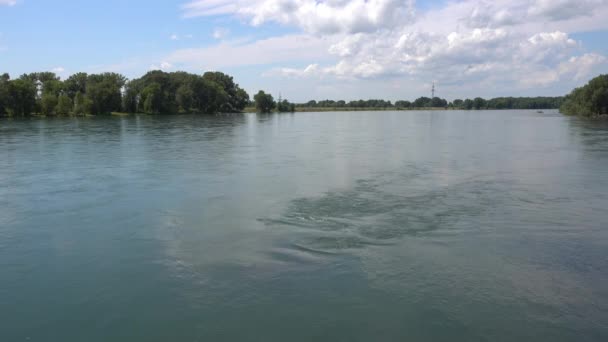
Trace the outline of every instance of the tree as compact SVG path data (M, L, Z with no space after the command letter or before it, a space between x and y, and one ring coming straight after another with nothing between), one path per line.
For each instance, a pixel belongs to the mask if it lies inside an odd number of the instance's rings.
M183 84L176 90L176 101L182 111L189 112L192 108L194 101L194 92L189 84Z
M80 115L78 116L84 115L88 113L92 113L92 101L86 96L82 93L78 91L75 95L74 100L74 107L73 111L74 115Z
M73 104L71 99L70 98L67 94L63 94L58 97L57 105L55 111L57 115L67 115L71 114L73 108Z
M430 98L426 97L421 97L417 99L416 99L413 104L413 107L417 108L430 107L432 103L432 101Z
M162 97L161 87L159 83L154 83L147 86L142 92L142 97L144 105L143 104L143 109L145 113L156 114L161 112L162 100L161 95Z
M36 107L36 99L37 89L35 81L26 77L24 77L8 82L6 95L8 99L6 109L9 114L15 116L26 116L32 114Z
M405 108L410 108L412 104L410 103L412 102L408 101L400 100L395 102L395 107L400 108L407 109Z
M133 113L137 112L138 93L131 83L128 83L125 88L122 100L123 102L122 106L122 110L127 113Z
M52 93L48 92L43 94L40 101L41 114L46 115L54 115L58 103L58 99L56 95Z
M261 90L254 96L254 100L256 108L259 112L264 113L270 113L276 106L276 104L271 94L267 94L263 91Z
M438 107L436 108L443 107L447 107L447 100L439 98L440 97L434 97L431 101L431 107Z
M222 105L222 111L227 112L243 110L249 101L249 95L234 82L233 77L220 72L206 72L203 76L204 80L215 83L221 87L227 98L227 102Z
M102 73L104 74L93 75L89 75L87 79L86 92L87 97L91 100L92 104L91 108L92 112L91 114L109 114L114 111L120 111L122 106L122 97L121 90L126 83L126 79L124 76L114 73Z
M561 112L568 115L577 115L585 117L591 117L608 114L608 75L601 75L589 81L588 84L582 87L574 89L566 98L560 109Z
M477 110L486 108L486 100L482 98L478 97L473 100L473 107Z
M73 100L79 91L83 95L86 91L86 87L88 78L88 73L77 73L72 75L64 81L64 89L68 96Z
M7 108L9 100L8 93L8 84L10 80L10 76L7 73L0 75L0 115L6 115L7 113Z
M469 110L473 109L474 105L474 104L473 100L469 99L466 99L463 104L464 109Z
M281 100L277 102L277 111L280 112L295 112L295 105L287 100L285 99L286 100Z

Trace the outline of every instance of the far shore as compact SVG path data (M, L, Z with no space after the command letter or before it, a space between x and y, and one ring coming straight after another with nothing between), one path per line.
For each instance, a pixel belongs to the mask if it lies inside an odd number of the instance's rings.
M555 110L553 109L481 109L477 110L473 109L469 110L458 108L431 107L413 108L372 108L342 107L296 107L295 112L279 112L275 111L263 114L270 114L279 113L284 114L302 112L300 113L313 112L353 112L386 111L448 111L457 110L474 112L475 111L498 111L517 110L538 111ZM188 112L157 114L139 113L113 112L108 115L95 115L91 114L77 115L45 115L35 113L25 117L42 118L78 118L112 116L126 116L143 115L147 116L162 115L209 115L211 114L191 113L186 113ZM236 112L232 114L245 114L260 113L253 107L247 107L241 112ZM0 118L23 118L23 117L1 116L0 114ZM607 115L594 117L594 119L603 119L607 117Z

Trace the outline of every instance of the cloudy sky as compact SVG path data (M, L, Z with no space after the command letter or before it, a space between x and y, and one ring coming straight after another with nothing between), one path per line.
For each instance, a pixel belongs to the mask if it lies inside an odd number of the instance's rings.
M113 71L135 78L152 69L179 70L201 73L206 70L220 70L230 74L251 93L261 88L295 101L326 98L352 100L361 98L410 99L429 95L432 82L436 82L439 96L448 98L471 97L562 95L596 75L608 71L608 0L464 0L460 1L368 0L168 0L160 2L145 0L0 0L0 72L8 72L14 76L30 71L52 70L65 77L76 71L92 72Z

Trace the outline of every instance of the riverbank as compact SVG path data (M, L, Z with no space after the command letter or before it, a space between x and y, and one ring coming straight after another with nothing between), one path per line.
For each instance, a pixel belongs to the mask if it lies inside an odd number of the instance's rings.
M382 108L374 107L367 108L353 107L296 107L294 112L339 112L362 111L403 111L426 110L448 110L453 108L434 107L418 108L402 108L380 107ZM245 113L256 113L257 111L255 107L246 107L244 110Z

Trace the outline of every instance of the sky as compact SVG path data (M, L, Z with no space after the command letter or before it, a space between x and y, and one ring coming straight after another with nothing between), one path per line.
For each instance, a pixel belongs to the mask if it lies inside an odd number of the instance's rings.
M608 72L608 0L464 0L460 1L368 0L174 0L156 1L134 0L0 0L0 73L7 72L13 76L35 71L54 71L64 79L75 72L119 72L130 78L139 77L150 70L185 71L201 74L205 71L221 71L229 74L251 94L262 89L296 102L327 99L344 100L379 98L390 100L410 100L431 94L431 85L436 82L437 96L449 99L475 97L564 95L599 74Z

